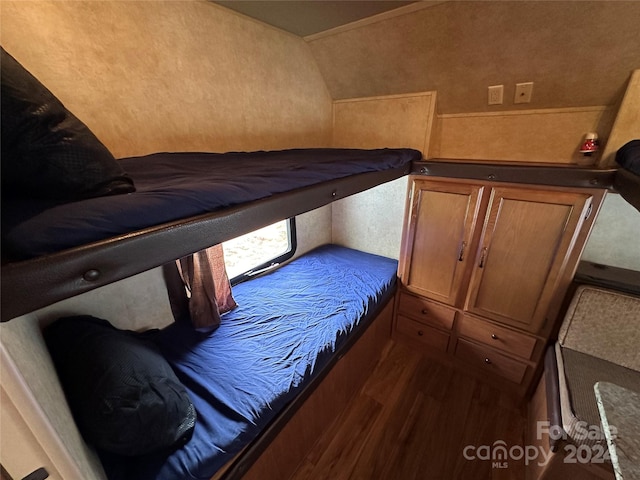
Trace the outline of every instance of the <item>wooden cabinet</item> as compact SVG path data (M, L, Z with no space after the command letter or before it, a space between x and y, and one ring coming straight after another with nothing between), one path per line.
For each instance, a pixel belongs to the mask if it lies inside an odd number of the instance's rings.
M456 345L455 356L462 361L482 371L493 375L497 375L517 384L523 380L527 369L527 364L507 356L491 349L483 345L470 342L464 339L459 339Z
M462 314L458 326L458 335L487 345L490 348L502 351L509 354L520 357L524 360L531 359L536 343L536 337L501 326L467 314Z
M432 351L446 352L449 346L450 338L450 332L453 327L456 310L424 298L403 293L399 293L397 305L395 327L396 338L420 348L425 347Z
M450 339L450 335L437 329L403 316L399 315L396 319L396 331L406 343L411 343L418 344L418 348L426 347L433 351L446 352Z
M403 284L408 290L423 296L451 305L456 305L460 299L460 294L465 280L464 276L473 254L472 247L474 230L476 230L482 197L485 189L481 185L448 183L421 179L413 182L411 194L410 219L406 225L403 243L405 254L401 256L401 275Z
M577 192L565 192L507 187L494 187L492 191L477 252L465 309L476 314L535 333L539 331L543 324L559 280L567 266L567 259L572 250L590 205L591 195Z
M411 317L424 324L445 330L452 330L456 310L423 298L401 293L399 297L398 312L406 316Z
M468 180L440 179L416 176L411 179L399 266L401 284L397 307L396 338L403 341L417 327L415 322L436 330L447 337L447 358L455 364L470 368L481 375L487 372L499 379L506 379L523 392L538 365L544 345L553 325L565 291L570 282L592 223L591 212L599 207L604 192L590 189L572 189ZM441 351L443 342L432 341Z

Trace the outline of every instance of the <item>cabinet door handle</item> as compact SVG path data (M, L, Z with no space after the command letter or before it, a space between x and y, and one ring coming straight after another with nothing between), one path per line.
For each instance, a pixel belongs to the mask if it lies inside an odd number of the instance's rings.
M485 263L488 247L484 247L482 250L482 252L479 264L479 268L483 268Z
M494 340L498 340L499 337L495 334L491 334L491 338Z
M460 248L458 261L462 262L464 259L464 254L466 246L466 242L464 241L463 241Z
M491 362L490 358L486 358L485 357L484 362L489 365L492 364L492 360Z

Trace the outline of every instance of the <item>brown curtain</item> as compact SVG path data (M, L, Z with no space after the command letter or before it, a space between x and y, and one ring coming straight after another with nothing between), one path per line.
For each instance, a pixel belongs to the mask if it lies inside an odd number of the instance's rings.
M195 328L213 330L220 324L222 314L235 308L237 305L232 295L231 287L225 267L223 249L220 244L182 258L176 261L177 267L187 294L189 312L192 324Z

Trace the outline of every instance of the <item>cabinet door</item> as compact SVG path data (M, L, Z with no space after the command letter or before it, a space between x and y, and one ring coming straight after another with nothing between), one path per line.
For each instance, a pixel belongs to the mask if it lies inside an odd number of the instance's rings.
M581 193L509 188L493 188L471 280L466 310L535 333L541 328L560 279L567 269L567 262L591 200L591 195Z
M400 276L404 286L415 293L453 306L461 299L460 292L462 288L466 269L473 257L474 247L474 233L479 213L484 187L479 185L444 182L422 179L415 179L412 186L412 193L408 223L405 227L404 241L400 264Z

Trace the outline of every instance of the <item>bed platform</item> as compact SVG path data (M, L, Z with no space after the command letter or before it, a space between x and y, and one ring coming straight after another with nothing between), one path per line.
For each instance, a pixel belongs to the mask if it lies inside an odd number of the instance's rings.
M2 203L3 264L2 269L2 322L55 302L150 269L279 220L300 214L407 174L411 168L411 162L421 158L421 152L409 149L297 149L287 151L219 154L205 153L164 153L120 160L121 164L135 182L137 192L64 203L30 199Z
M382 345L389 339L392 301L396 285L397 261L335 245L324 245L269 273L234 286L234 296L239 306L222 317L222 323L214 332L204 333L193 328L189 322L176 322L163 329L143 333L144 337L156 344L187 391L198 415L192 438L182 447L167 456L166 451L131 458L98 451L109 480L179 480L212 478L223 466L228 465L217 478L232 479L241 478L281 430L328 375L335 375L334 367L349 351L365 346L342 371L347 377L329 384L329 389L312 400L331 404L318 407L318 415L349 399L366 376L379 356ZM312 418L306 418L306 430L325 429L333 421L337 412L327 416L323 425L312 413ZM371 340L361 339L362 335L370 335L370 330L379 345L372 349ZM277 474L271 477L262 470L260 478L280 478Z
M169 314L169 304L152 324L170 326L140 334L154 342L185 388L198 415L192 437L175 451L120 458L121 449L95 453L81 438L64 395L41 330L53 319L41 308L163 265L172 265L175 260L272 223L295 216L409 174L413 162L423 158L418 150L380 148L375 150L314 148L273 151L216 153L194 152L159 153L116 160L101 142L41 84L2 49L3 119L2 284L1 320L8 335L0 348L3 369L12 372L6 385L20 418L29 420L36 444L47 448L30 459L61 477L103 480L186 479L288 478L326 427L333 422L375 365L390 333L398 261L336 246L324 246L285 265L234 287L234 295L239 307L225 314L218 329L205 333Z

